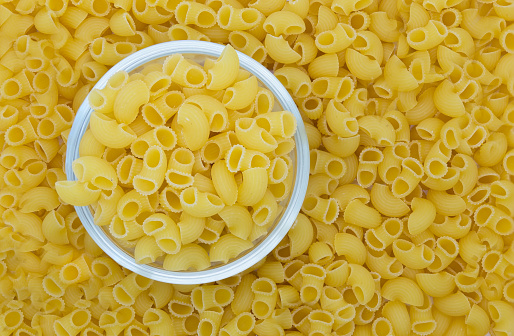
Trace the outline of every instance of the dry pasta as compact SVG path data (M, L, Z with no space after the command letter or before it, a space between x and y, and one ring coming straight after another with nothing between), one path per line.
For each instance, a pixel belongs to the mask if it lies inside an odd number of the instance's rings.
M285 144L295 135L296 121L290 112L273 110L252 117L251 113L228 123L228 111L254 106L257 99L258 83L256 77L247 75L239 69L238 55L233 48L227 47L217 60L205 61L203 67L178 54L167 57L163 62L146 66L140 73L129 75L125 73L115 74L105 89L94 91L91 99L98 121L91 124L92 128L83 146L99 143L108 148L127 148L128 152L115 166L103 158L94 155L79 157L72 166L79 181L56 181L56 189L63 200L70 204L81 205L98 201L95 211L95 224L108 226L110 234L124 246L134 248L134 258L137 263L158 263L170 270L202 269L211 263L225 263L253 246L253 241L265 234L281 212L276 200L286 198L290 187L277 198L271 186L290 182L293 175L288 149L277 150L279 140ZM56 197L46 192L52 190L34 188L19 200L20 210L27 211L56 208ZM183 4L177 8L185 21L193 20L194 15L189 18L189 12L211 13L201 6ZM106 135L106 128L112 127L138 137L129 143ZM224 90L220 101L213 96L187 93L186 88L199 88L204 86L210 90ZM213 167L201 173L193 170L197 160L203 161L205 156ZM201 262L192 264L186 260L187 250L199 254ZM327 216L335 218L337 206L333 199ZM47 234L56 230L54 220L45 225ZM46 198L46 203L28 202L31 198ZM154 212L160 207L175 214ZM196 158L194 152L204 149L202 157ZM154 128L147 122L151 119L160 125ZM114 188L120 188L120 195L114 199ZM111 90L118 78L123 82ZM107 107L105 101L110 99L115 101ZM151 107L155 112L144 114ZM167 111L172 105L175 113ZM115 118L105 119L111 113ZM108 195L97 193L106 190ZM87 152L95 155L95 149Z
M510 1L256 0L165 1L161 0L16 0L0 4L0 333L7 335L224 335L336 335L510 335L514 329L514 112L514 59L513 34L514 7ZM255 80L232 65L236 53L230 48L216 64L200 65L186 58L169 58L166 68L150 66L139 75L117 74L104 89L88 92L108 68L139 49L161 42L187 39L227 44L271 69L294 98L303 116L311 151L311 177L303 208L285 239L253 270L209 285L177 286L151 281L120 267L99 249L83 228L72 206L60 203L93 204L96 223L114 234L125 248L136 248L140 260L153 260L165 251L164 266L173 269L201 269L212 265L205 247L215 246L217 260L227 260L245 248L245 238L265 234L280 210L276 200L285 198L292 185L290 152L295 145L275 128L286 119L268 117L276 110L271 92L254 84ZM75 114L87 94L96 111L79 149L82 160L75 165L80 182L68 183L63 169L67 139ZM258 178L262 183L257 196L238 190ZM193 197L203 203L201 208L190 207Z

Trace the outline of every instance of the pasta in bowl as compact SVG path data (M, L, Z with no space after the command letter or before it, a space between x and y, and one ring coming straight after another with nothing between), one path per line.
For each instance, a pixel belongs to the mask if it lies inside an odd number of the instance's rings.
M294 102L277 78L253 59L235 51L232 47L197 41L178 41L159 44L131 55L114 66L95 86L79 109L69 137L66 164L67 181L57 182L56 188L62 201L74 205L85 228L100 248L121 265L146 277L159 281L181 284L205 283L222 279L244 271L266 256L284 237L296 219L306 192L309 170L309 149L303 122Z

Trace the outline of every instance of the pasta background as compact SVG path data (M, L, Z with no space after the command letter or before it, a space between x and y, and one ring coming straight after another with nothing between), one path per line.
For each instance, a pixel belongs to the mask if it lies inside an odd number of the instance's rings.
M13 0L0 4L0 333L7 335L254 335L512 335L514 328L514 202L513 36L514 6L510 1L370 0L204 0L198 1L124 0ZM67 138L75 113L95 82L114 64L135 51L162 41L192 39L231 45L270 68L291 93L303 115L311 151L311 174L307 198L291 231L268 257L246 272L205 286L177 286L151 281L120 267L100 250L84 230L72 206L60 202L55 184L86 197L74 200L98 204L96 218L119 236L128 237L125 248L135 248L131 241L149 231L141 260L157 258L163 246L171 251L176 243L162 238L158 218L147 218L143 230L134 224L137 214L128 211L110 224L117 203L128 201L122 191L103 179L77 184L66 184L63 169ZM160 142L158 134L150 134L140 142L133 141L172 118L182 102L198 92L194 85L220 86L211 77L223 71L223 63L206 71L178 57L168 64L170 70L181 61L184 72L176 72L173 80L183 82L189 72L194 86L150 103L166 79L150 73L132 77L117 75L99 95L89 95L98 111L91 121L108 131L105 143L98 142L93 131L86 134L80 155L95 157L113 167L124 166L119 183L131 183L151 160L143 155L149 147L187 144L174 130L188 122L178 120L166 134L167 143ZM223 217L201 220L181 214L181 251L165 263L199 268L206 253L192 241L214 242L223 234ZM241 95L243 85L213 98L238 110L225 114L214 111L202 122L211 126L233 125L248 113L265 114L270 111L270 93L246 82L258 99L252 106ZM115 98L129 80L153 88L137 98L143 116L127 115L122 127L105 110L122 110L124 101ZM207 151L193 153L193 166L187 162L161 178L169 179L187 175L188 170L203 171L218 158L215 150L231 148L229 135L211 140ZM265 210L270 198L280 199L292 182L279 174L291 162L274 160L271 181L278 181L258 202L261 211L249 215L266 228ZM170 188L155 196L131 193L140 209L149 209L160 202L169 214L180 212L179 196ZM217 183L188 178L175 180L199 191L216 191ZM287 141L278 141L270 153L287 153L291 148ZM136 149L130 157L124 147L134 143L143 148ZM250 123L242 123L239 134L252 128ZM243 81L249 78L238 72L230 75ZM222 215L233 224L230 211ZM221 198L231 203L229 192ZM244 178L231 184L236 189Z

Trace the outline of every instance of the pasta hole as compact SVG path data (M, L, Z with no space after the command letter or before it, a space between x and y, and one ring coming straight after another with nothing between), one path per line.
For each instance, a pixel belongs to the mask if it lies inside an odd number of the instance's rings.
M492 119L490 111L480 108L475 111L474 110L473 116L476 122L480 124L486 124Z
M278 180L283 180L287 175L287 164L282 160L276 160L272 175L273 179L277 181ZM266 167L264 166L266 162L262 162L261 166L259 167ZM265 161L264 158L261 158L262 161Z
M276 141L274 137L270 134L264 130L262 130L261 133L262 140L266 143L270 145L272 145L276 144Z
M172 171L168 173L167 178L171 183L172 184L176 186L180 186L184 187L192 184L193 180L192 176L188 174L184 174L179 172L174 172Z
M226 26L229 24L231 17L231 10L229 6L222 6L218 12L218 20L221 27Z
M486 206L478 209L475 214L475 219L477 223L477 224L482 226L486 224L493 215L493 210L490 206Z
M366 187L373 183L375 176L374 172L365 170L361 170L358 174L358 180L360 185L362 186L366 186Z
M452 11L447 11L441 14L441 22L442 20L443 24L449 27L453 26L455 24L457 19L456 14ZM448 35L450 35L449 33Z
M334 201L329 203L329 206L326 213L324 217L325 217L326 222L330 223L331 222L335 221L336 217L337 219L338 211L339 209L336 201Z
M116 43L115 46L115 50L118 54L125 55L132 54L130 53L134 52L134 47L132 44L126 43L120 42L122 43Z
M466 74L472 78L478 78L482 76L484 72L484 70L480 65L478 62L469 62L466 66Z
M92 270L95 276L97 276L101 278L104 278L110 275L111 273L110 269L105 264L98 262L92 266Z
M230 291L224 288L220 288L222 289L218 289L215 293L215 300L219 305L224 306L228 304L228 302L232 299L232 295Z
M389 265L389 269L390 273L395 274L397 274L403 271L403 267L401 263L397 261Z
M503 235L507 235L512 233L513 229L513 223L509 220L506 218L502 218L500 219L499 219L495 226L495 231Z
M250 167L255 168L268 168L269 164L269 162L266 156L262 155L254 155L251 160L250 165Z
M318 296L318 291L315 287L311 286L304 286L301 291L302 301L305 302L315 302Z
M194 161L194 156L192 152L184 148L181 148L174 151L173 155L175 160L179 163L183 165L188 165L193 163Z
M13 79L5 81L3 87L3 93L8 97L13 97L17 95L21 90L20 84L15 80Z
M508 49L510 51L514 50L514 35L511 33L509 32L508 31L504 37L504 44L507 50Z
M79 274L79 270L76 265L70 264L69 265L65 265L61 270L61 274L63 279L67 281L72 281L78 278Z
M203 12L199 13L197 19L198 25L203 26L210 26L214 24L216 20L215 16L210 12L208 11L201 11Z
M145 121L151 126L160 126L165 124L165 121L163 117L159 111L154 108L151 104L148 104L143 106L142 113L143 116ZM145 153L143 151L143 153L141 155Z
M187 82L193 85L199 85L206 80L205 73L201 70L197 68L191 68L187 71L186 78Z
M313 93L319 96L324 96L328 89L328 81L324 79L318 79L314 81L312 85L312 89Z
M381 97L386 98L390 98L392 94L393 93L389 90L379 86L374 86L374 89L378 96Z
M317 98L311 97L313 98L308 98L304 100L303 105L304 109L308 110L312 110L311 111L316 109L319 108L320 104L319 98Z
M72 316L72 323L77 327L82 327L89 323L90 318L89 314L85 311L76 311Z
M458 140L454 130L453 129L449 129L446 133L445 135L445 139L449 146L453 148L457 148L459 143L459 140Z
M234 32L236 33L231 34L230 39L231 44L235 47L239 49L243 49L247 47L248 42L247 38L245 36L238 34L240 33Z
M291 34L300 34L304 31L303 27L302 27L298 25L293 25L288 27L287 27L284 32L284 34L290 35Z
M188 335L190 335L195 334L198 327L200 321L198 316L196 315L191 315L187 317L186 318L184 322L184 328Z
M264 118L257 118L256 121L257 125L262 128L268 132L271 130L271 125L268 119Z
M384 227L386 231L391 237L395 237L401 233L402 227L402 226L398 220L390 220L385 223Z
M13 195L9 194L5 194L0 196L0 206L2 206L5 208L10 208L16 205L16 199ZM21 186L21 183L20 184Z
M403 240L397 240L394 242L394 246L398 248L400 250L404 252L408 252L414 249L414 245L411 243L407 241Z
M267 220L269 215L270 215L270 211L269 208L265 207L263 207L259 209L253 214L254 221L257 225L258 224L266 223Z
M345 169L344 163L342 161L336 160L332 160L327 164L326 169L327 174L332 177L335 178L341 177L344 173Z
M123 206L122 213L123 217L127 219L130 218L135 218L140 211L140 205L137 203L133 201L129 201Z
M153 93L155 93L165 89L170 85L170 81L164 77L156 82L150 87L150 91Z
M428 170L433 176L437 177L441 177L445 175L448 168L447 167L444 163L438 160L432 160L428 165Z
M432 250L425 246L423 246L422 256L424 260L429 261L433 260L434 256L434 252Z
M87 64L86 63L83 67L83 74L86 79L91 80L96 79L97 77L97 75L95 71Z
M93 109L98 109L104 106L105 102L105 98L102 92L98 90L93 90L89 95L89 103Z
M469 200L475 203L483 202L489 195L489 191L484 189L479 189L481 190L477 190L473 193L469 195Z
M514 282L509 282L504 288L505 297L509 299L511 303L514 299Z
M242 11L241 17L243 21L249 24L252 24L258 21L259 19L259 14L257 10L249 9L247 9Z
M113 293L116 299L121 303L127 305L133 304L134 300L134 299L123 287L119 286L115 286L113 290Z
M135 189L136 189L142 193L150 193L155 191L157 186L156 185L154 181L144 178L140 177L136 177L133 182Z
M216 131L220 131L224 129L225 127L226 121L222 114L216 114L212 117L211 124L211 129Z
M303 207L305 210L306 211L312 211L316 207L318 203L318 199L315 197L311 196L307 196L304 201L303 203Z
M300 86L296 91L295 95L299 97L303 97L307 96L310 92L310 86L304 83L300 85Z
M137 12L142 13L146 10L146 1L142 0L138 0L134 1L134 6ZM181 9L187 6L183 6L179 8ZM186 13L187 12L187 8L185 8ZM179 10L177 7L177 11ZM178 12L177 15L178 17Z
M212 204L216 206L222 206L223 204L223 203L219 197L215 195L211 194L208 194L207 197L208 201Z
M154 281L150 279L139 275L136 275L135 280L136 285L137 285L141 288L148 288L151 284Z
M353 43L354 48L358 50L360 49L364 49L363 50L368 48L368 41L365 37L361 35L357 35L357 36L354 42Z
M43 65L43 61L41 59L37 58L29 58L31 59L27 59L26 62L27 68L33 71L37 71L41 69Z
M142 140L137 140L133 143L132 148L132 150L134 155L142 158L149 148L149 144L146 141Z
M383 250L381 249L385 248L385 244L377 238L375 233L370 230L368 230L369 234L366 234L366 238L368 245L378 250ZM373 254L374 250L370 250L370 253Z
M335 41L335 37L334 37L332 32L324 32L324 33L319 34L317 39L319 44L323 46L328 46L332 45Z
M363 302L364 300L364 294L362 288L358 287L360 286L355 286L353 289L353 291L358 302ZM374 313L372 312L368 312L372 314ZM364 310L363 313L364 315L364 312L367 310Z
M360 14L356 14L356 15L351 16L350 20L350 24L354 29L359 30L363 28L365 24L365 20L364 16Z
M392 182L393 181L400 175L400 168L392 166L393 167L389 167L385 173L385 176L387 180Z
M187 189L182 192L181 197L185 204L192 205L196 203L196 194L194 189L192 188L188 189Z
M286 154L290 152L294 149L294 141L284 141L280 142L275 150L275 154L278 156L281 156Z
M174 253L178 252L179 247L176 242L172 239L164 238L166 239L161 239L157 242L158 244L161 248L163 250L167 253Z
M102 176L96 176L92 182L97 188L104 189L112 189L115 187L114 182Z
M285 183L281 182L282 183L274 184L269 186L270 191L271 191L275 198L280 199L286 194L287 189Z
M411 42L416 43L420 43L426 40L426 34L424 30L419 29L411 31L408 35L408 38L410 38Z
M172 40L187 40L189 39L189 35L188 34L183 28L174 26L170 31L171 39Z
M212 322L209 320L204 320L200 321L198 332L199 335L212 335L214 331Z
M177 108L183 103L184 99L184 98L180 93L176 92L170 92L170 93L166 95L165 102L167 106L173 109L175 109Z
M94 12L99 14L103 14L110 10L109 3L105 0L93 0L93 4L92 7Z
M228 103L233 99L234 92L230 88L226 90L223 96L222 102L226 105Z
M60 0L50 0L46 2L46 4L50 10L55 11L53 12L58 12L64 8L64 2Z
M221 149L220 147L217 143L213 142L209 142L211 143L207 143L203 149L203 155L206 161L209 162L214 162L220 158L221 154ZM233 164L233 162L230 163Z
M26 135L25 136L25 131L20 127L15 125L8 130L7 135L8 140L12 143L16 143L20 142L24 140ZM54 125L52 124L51 124L52 126Z
M443 266L441 258L437 255L435 255L434 261L432 263L429 267L434 270L438 270Z
M176 142L175 138L172 132L168 129L164 129L160 128L162 129L157 129L156 133L156 137L161 146L165 149L170 149L174 147Z
M245 314L245 315L241 316L237 321L237 326L238 330L245 333L249 333L251 329L253 329L254 324L254 320L251 316ZM268 310L269 312L269 307L264 303L259 301L255 303L257 308L256 310L261 311L265 310L267 314L260 314L263 315L267 315Z
M119 72L109 78L108 85L110 87L114 89L119 89L125 84L128 79L128 74L125 72Z

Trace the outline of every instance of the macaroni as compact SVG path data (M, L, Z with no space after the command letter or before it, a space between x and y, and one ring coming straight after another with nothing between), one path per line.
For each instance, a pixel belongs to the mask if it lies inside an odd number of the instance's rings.
M0 334L25 335L285 335L507 335L514 330L513 161L513 32L514 6L508 1L482 1L211 0L203 1L125 0L22 0L0 4ZM140 262L153 262L171 271L202 270L235 257L271 230L293 185L294 117L276 107L274 95L238 66L237 49L270 69L292 96L301 111L311 150L311 176L306 197L291 230L270 255L245 273L203 286L165 284L149 280L122 268L104 254L84 230L71 204L90 206L96 223ZM111 77L103 89L90 90L112 65L134 52L152 44L186 39L229 44L220 58L199 63L187 55L172 55L160 64L149 64L136 74L120 72ZM73 165L78 181L68 182L63 170L68 137L76 112L86 97L94 111L79 148L80 159Z

